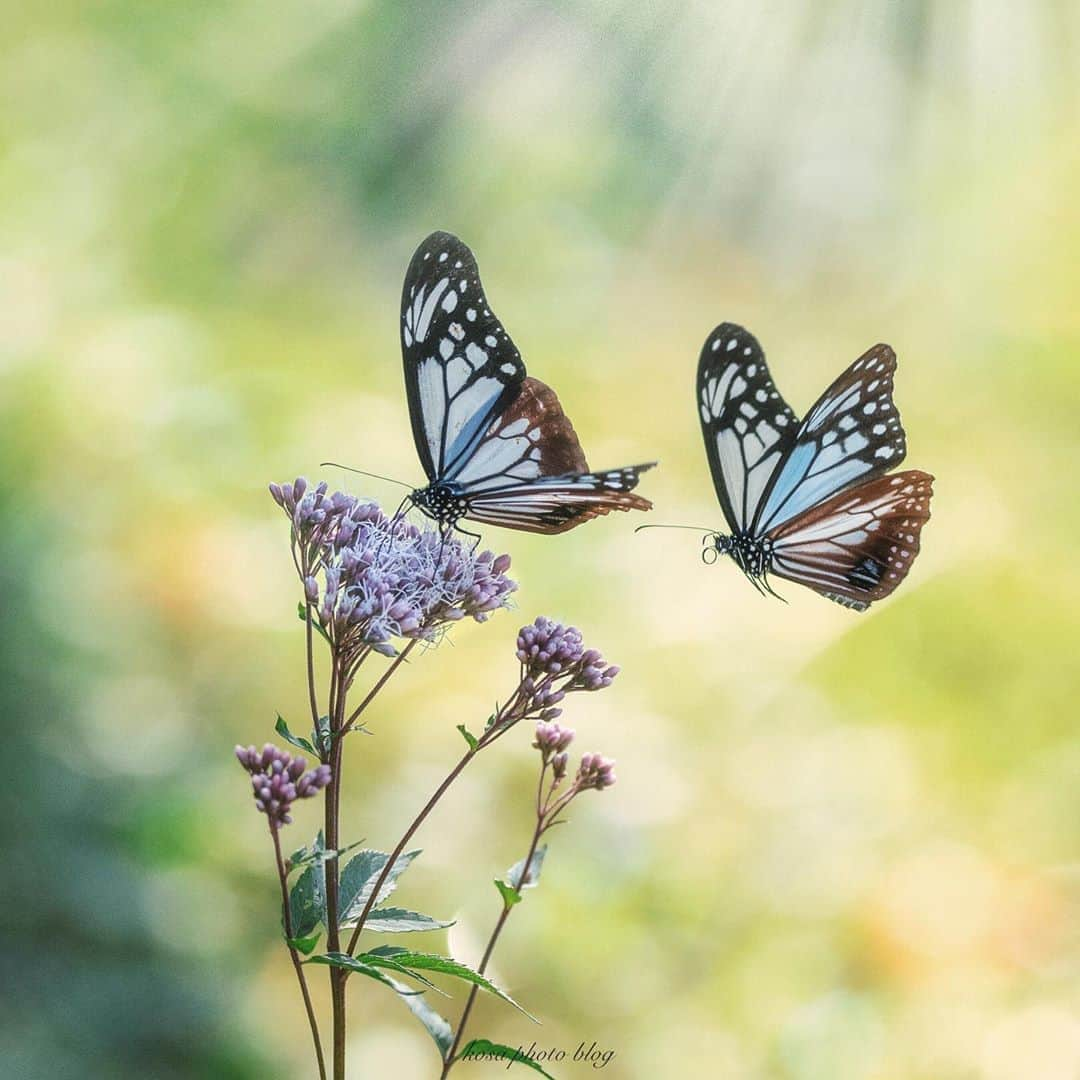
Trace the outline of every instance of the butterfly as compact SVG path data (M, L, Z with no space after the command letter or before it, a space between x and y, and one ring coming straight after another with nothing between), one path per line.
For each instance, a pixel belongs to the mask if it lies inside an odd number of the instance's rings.
M528 375L518 350L488 305L473 253L460 239L446 232L434 232L419 245L405 275L401 307L401 335L405 382L414 441L429 484L413 490L408 500L436 522L445 536L462 519L536 533L561 533L612 510L650 510L652 503L631 491L654 462L597 472L590 471L576 433L552 389Z
M906 576L920 548L921 529L928 519L933 477L918 470L888 473L904 459L907 439L892 397L896 355L888 345L878 344L859 357L829 387L800 422L775 388L758 341L741 326L724 322L705 341L699 362L696 393L706 451L716 491L730 534L710 532L705 540L711 561L728 554L759 591L772 593L770 574L807 586L829 599L859 612L892 593Z

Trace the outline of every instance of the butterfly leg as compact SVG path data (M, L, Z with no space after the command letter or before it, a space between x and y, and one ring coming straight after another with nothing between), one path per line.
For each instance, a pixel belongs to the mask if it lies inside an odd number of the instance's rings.
M462 528L455 523L454 530L463 536L467 536L473 538L473 543L469 553L474 554L482 538L481 534L472 532Z
M400 503L389 521L386 538L380 546L378 554L381 555L385 547L394 535L397 525L404 517L406 511L412 500L410 496L406 496Z
M775 598L785 603L787 603L786 599L775 591L771 586L767 579L767 577L763 575L760 579L761 584L765 592Z

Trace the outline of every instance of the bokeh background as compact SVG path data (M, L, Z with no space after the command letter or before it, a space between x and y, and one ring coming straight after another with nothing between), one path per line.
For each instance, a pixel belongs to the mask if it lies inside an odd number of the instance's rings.
M893 344L911 464L938 476L923 553L898 595L861 617L791 585L786 606L759 597L730 565L702 566L692 533L632 531L630 518L606 519L556 539L488 533L515 560L519 609L456 632L390 684L348 760L347 833L386 847L461 749L456 723L479 724L513 681L516 627L541 612L573 622L625 672L611 691L572 705L580 743L618 758L619 786L582 804L549 853L542 886L514 915L497 957L497 976L544 1024L483 1001L474 1032L512 1043L615 1049L607 1077L710 1076L744 1080L1073 1080L1080 1075L1080 753L1076 704L1080 227L1080 8L1069 0L913 0L410 3L346 0L155 4L4 3L0 72L0 714L5 746L0 1041L5 1074L25 1078L309 1076L307 1034L275 931L275 887L267 841L230 747L271 737L274 714L303 715L302 649L285 528L264 484L303 472L396 504L398 489L318 467L327 458L416 481L396 333L400 280L413 247L434 227L456 231L476 250L489 295L535 374L556 386L596 467L660 457L642 486L661 521L719 525L692 398L697 350L716 322L739 320L761 337L779 385L797 412L869 344ZM490 879L521 855L534 762L524 730L471 772L418 838L425 851L397 894L407 905L457 920L448 947L474 962L498 908ZM354 982L354 1076L434 1076L434 1049L399 1001ZM313 806L291 828L298 845L316 830Z

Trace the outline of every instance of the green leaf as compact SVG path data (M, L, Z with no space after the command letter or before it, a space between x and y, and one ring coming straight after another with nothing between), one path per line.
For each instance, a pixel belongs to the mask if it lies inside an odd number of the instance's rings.
M287 869L291 871L301 866L316 862L325 863L341 856L362 844L363 840L358 841L337 850L330 850L323 847L323 838L321 829L315 841L312 845L299 848L288 857Z
M415 979L423 984L427 988L444 997L450 996L426 977L400 964L394 957L394 953L406 953L407 950L388 946L379 949L373 950L366 954L361 954L364 961L375 967L385 968Z
M290 892L289 905L294 940L309 937L319 925L326 922L325 872L324 861L323 836L321 830L310 849L303 849L311 860L293 885Z
M387 985L403 996L407 995L412 996L423 994L422 990L412 991L400 986L382 971L376 967L343 953L334 952L312 957L304 963L338 967L361 974Z
M321 932L317 931L310 936L302 938L287 939L287 944L292 948L298 951L305 956L310 955L316 946L321 936Z
M479 741L466 727L464 724L458 724L457 729L465 740L471 750L476 751Z
M316 726L312 733L312 743L318 748L321 757L325 762L329 757L334 734L330 731L330 721L328 715L322 715L318 717Z
M551 1080L555 1079L537 1063L523 1054L520 1048L515 1049L505 1045L494 1043L486 1039L478 1038L470 1041L459 1054L457 1060L474 1060L488 1058L494 1058L508 1061L526 1066Z
M434 1041L439 1051L440 1057L445 1060L453 1041L453 1031L448 1021L431 1007L422 993L418 993L387 975L387 980L401 996L404 1003L423 1025Z
M433 954L415 952L392 946L384 946L360 955L359 959L376 966L385 961L390 961L395 965L406 969L417 978L417 970L430 971L451 976L473 984L507 1002L535 1022L539 1022L508 995L484 976L466 965L451 958Z
M341 925L345 926L357 920L362 912L389 857L386 853L366 848L357 853L343 869L340 882L340 897ZM399 855L379 891L375 904L382 903L396 888L397 879L420 853L419 849Z
M454 925L453 921L441 921L422 914L399 908L379 908L372 910L364 926L365 930L384 933L389 932L413 932L447 928Z
M494 883L500 894L506 907L511 907L523 900L521 894L511 886L501 879L495 879Z
M282 716L278 714L275 726L275 732L293 746L306 751L307 753L318 756L314 746L306 739L292 734L286 722Z
M525 866L525 859L520 860L507 871L507 879L510 885L517 890L535 887L538 883L548 845L543 845L534 852L530 861L528 872L524 874Z

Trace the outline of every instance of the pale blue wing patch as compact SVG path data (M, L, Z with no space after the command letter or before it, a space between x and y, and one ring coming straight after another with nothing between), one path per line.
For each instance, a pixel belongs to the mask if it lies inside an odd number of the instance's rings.
M792 448L776 474L753 525L753 533L760 536L773 531L844 489L890 470L903 460L906 450L905 435L892 396L896 358L892 348L879 344L855 361L820 398L799 427Z

